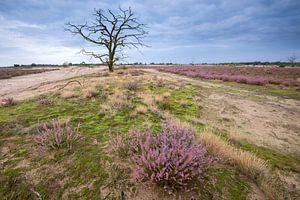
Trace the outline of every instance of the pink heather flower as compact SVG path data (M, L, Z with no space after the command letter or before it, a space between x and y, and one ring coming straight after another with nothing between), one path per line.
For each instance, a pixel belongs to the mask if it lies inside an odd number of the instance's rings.
M39 126L37 129L38 134L35 137L35 141L38 147L42 150L49 149L62 148L64 147L70 150L75 142L81 138L79 131L80 123L76 128L72 128L72 127L69 120L62 122L57 119L55 119L49 124L45 123Z
M134 175L136 179L146 184L156 184L167 190L168 193L172 193L176 190L180 190L182 189L186 191L190 189L189 186L195 181L199 180L206 168L213 164L215 159L208 155L206 149L202 146L195 142L195 137L192 130L175 125L173 121L167 120L162 129L161 133L157 135L154 135L150 133L145 133L143 134L136 130L131 130L131 134L132 138L130 143L132 147L133 160L135 164Z

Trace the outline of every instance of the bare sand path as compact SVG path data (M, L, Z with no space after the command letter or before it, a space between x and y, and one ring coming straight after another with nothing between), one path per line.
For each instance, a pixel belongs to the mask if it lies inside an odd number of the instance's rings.
M45 93L56 85L57 82L72 78L99 72L106 67L68 67L66 68L61 68L58 70L41 73L14 77L13 78L0 80L0 98L11 96L18 100L27 99L39 94Z

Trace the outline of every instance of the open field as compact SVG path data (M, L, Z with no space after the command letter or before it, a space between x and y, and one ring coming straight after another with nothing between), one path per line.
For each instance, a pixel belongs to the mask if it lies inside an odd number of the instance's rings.
M299 82L298 69L267 69L239 68L235 71L230 68L222 68L222 73L232 76L245 75L280 80L280 84L263 86L203 79L199 76L189 75L194 68L190 67L180 69L176 67L128 69L117 69L113 74L102 68L80 68L72 67L49 72L16 77L0 81L0 98L14 97L16 101L14 105L0 107L0 196L4 199L143 199L255 199L300 199L300 181L300 134L300 92L296 91L294 86L282 86L286 81ZM131 155L124 145L131 136L129 132L133 129L159 134L166 119L171 119L182 127L187 127L195 133L197 143L206 148L210 156L217 160L207 168L203 176L201 182L193 185L193 190L186 192L178 191L169 196L159 185L147 187L134 178L133 173L136 167ZM76 127L80 122L80 136L72 144L72 148L60 148L43 151L39 148L36 136L42 123L49 123L52 119L70 120L70 126ZM221 75L216 67L206 67L207 74ZM199 74L199 69L195 68L195 73ZM78 80L80 84L69 81Z

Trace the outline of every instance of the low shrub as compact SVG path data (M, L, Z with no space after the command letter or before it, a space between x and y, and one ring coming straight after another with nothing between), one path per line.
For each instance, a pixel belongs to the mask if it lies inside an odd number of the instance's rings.
M127 83L126 88L129 90L136 90L140 84L138 81L131 81Z
M75 142L81 138L81 134L79 132L80 123L78 126L74 128L72 127L69 120L62 122L58 119L54 119L51 123L45 123L40 125L37 129L38 134L35 137L35 141L38 147L42 150L49 149L66 148L69 150L71 150Z
M111 152L112 153L116 155L120 158L125 158L129 156L130 148L128 141L128 137L126 137L122 135L117 135L117 136L113 138L109 144Z
M131 76L139 76L144 75L144 72L142 71L135 70L130 72L129 72Z
M135 164L134 175L136 179L146 184L155 184L162 187L170 194L174 194L174 192L179 190L190 191L192 187L191 186L195 181L200 180L205 169L211 165L215 161L212 157L208 155L205 148L195 142L195 134L189 129L176 126L172 120L167 120L162 129L161 133L157 135L154 135L150 133L142 133L136 130L131 130L131 139L130 144L132 148L132 157Z
M98 93L97 89L95 88L87 88L89 89L85 90L83 94L84 98L93 98L97 97Z
M75 91L62 91L60 94L61 97L67 99L77 97L80 95Z
M55 103L51 100L46 98L42 99L40 99L39 102L40 105L52 105Z
M135 110L137 114L145 114L147 111L148 110L146 106L142 105L138 105Z
M5 97L7 98L3 98L0 103L0 106L9 106L17 104L16 103L15 99L12 97Z

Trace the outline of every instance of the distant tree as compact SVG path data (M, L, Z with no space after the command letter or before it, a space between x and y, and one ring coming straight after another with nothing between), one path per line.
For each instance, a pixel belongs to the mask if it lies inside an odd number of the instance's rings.
M66 66L70 65L68 64L70 63L66 61L61 65Z
M297 58L296 57L295 55L292 55L287 58L287 59L291 66L294 67L295 66L295 62Z
M106 12L100 9L96 10L94 14L95 18L90 24L86 23L81 25L76 25L69 22L66 25L66 30L69 31L75 35L80 35L83 39L96 45L100 47L104 47L107 53L99 54L82 49L82 53L89 55L98 59L103 63L108 65L109 71L113 72L115 63L124 57L122 52L124 48L131 48L133 47L138 48L146 45L141 40L148 34L145 30L147 25L139 22L130 8L126 10L119 8L119 12L115 13L110 10Z

